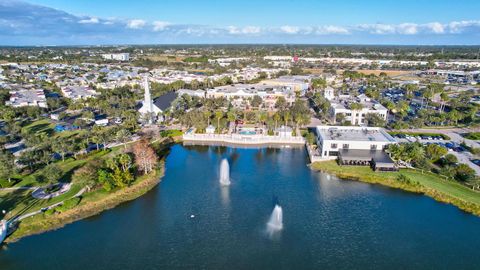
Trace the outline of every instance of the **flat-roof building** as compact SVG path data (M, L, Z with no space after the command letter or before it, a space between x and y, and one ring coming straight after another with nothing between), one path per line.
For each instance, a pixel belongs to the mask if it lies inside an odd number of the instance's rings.
M98 94L96 91L91 88L87 86L66 86L61 88L61 90L63 94L66 98L71 98L69 99L77 100L89 98L97 96Z
M374 114L378 115L381 119L387 120L388 109L375 100L372 99L363 94L353 97L348 95L346 96L340 96L336 97L330 101L331 105L330 111L330 115L334 123L338 122L338 115L343 114L344 121L349 121L353 125L366 125L366 116L369 114Z
M38 89L34 90L20 90L10 91L10 99L6 103L7 106L17 107L30 106L35 106L43 108L47 108L47 102L45 94L43 89Z
M396 140L383 129L376 127L365 127L343 126L317 126L316 131L317 137L316 137L319 155L325 159L336 159L342 151L349 150L365 150L374 152L378 151L382 151L390 144L396 143Z
M111 53L109 54L102 54L102 57L106 60L126 61L129 61L130 58L128 57L130 56L129 53Z

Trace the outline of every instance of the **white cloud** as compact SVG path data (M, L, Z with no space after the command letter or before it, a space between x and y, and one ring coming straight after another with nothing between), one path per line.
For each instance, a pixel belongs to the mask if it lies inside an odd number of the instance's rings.
M350 32L347 28L339 26L327 25L329 26L321 26L317 28L316 33L317 34L323 35L330 34L350 34Z
M127 28L134 29L140 29L144 27L146 23L144 20L139 19L136 19L128 21L127 26Z
M88 19L83 19L79 21L78 22L82 24L95 24L99 23L99 19L95 17L92 17Z
M436 34L443 34L445 32L445 28L443 24L437 22L433 22L425 25L430 31Z
M281 26L280 29L282 32L289 34L297 34L300 30L300 28L295 26L294 26L284 25L286 26Z
M234 26L229 26L227 29L229 34L235 35L244 34L257 34L261 32L261 28L256 26L248 26L241 28Z
M385 24L361 24L363 25L359 25L358 27L360 31L367 31L372 34L391 34L395 32L395 27L391 25Z
M454 21L449 23L448 25L449 31L450 33L459 34L464 32L471 28L480 28L480 21L476 20L470 20L466 21Z
M252 26L247 26L242 29L242 32L246 34L256 34L261 32L261 28L260 27Z
M397 32L400 34L409 35L413 35L418 33L418 26L417 24L409 23L403 23L397 26Z
M169 22L161 21L154 21L153 24L153 31L162 31L166 29L167 27L171 25Z

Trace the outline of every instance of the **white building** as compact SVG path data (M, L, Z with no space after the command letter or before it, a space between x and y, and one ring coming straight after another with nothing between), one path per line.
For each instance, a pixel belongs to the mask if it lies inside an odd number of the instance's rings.
M202 98L205 98L206 94L206 91L202 90L198 90L184 89L179 89L177 92L178 96L188 95L193 97L194 96Z
M150 115L156 115L163 112L162 111L162 110L155 105L151 97L151 93L150 92L148 78L145 78L144 85L145 92L144 93L144 100L142 104L142 106L139 110L139 113L143 115L143 116Z
M316 129L318 151L320 156L325 159L336 159L342 151L351 150L365 150L368 155L368 151L382 151L390 144L396 143L395 139L384 130L384 129L376 127L359 127L337 126L317 126Z
M112 53L110 54L102 54L102 57L106 60L126 61L129 61L130 57L129 58L129 53Z
M75 100L79 100L94 97L98 95L96 91L91 88L87 86L66 86L61 88L62 94L67 98L69 98Z
M328 92L328 97L331 103L330 114L334 122L337 122L339 114L344 114L344 121L349 121L353 125L366 125L366 116L369 114L376 114L382 118L387 121L388 109L375 100L371 99L364 94L354 97L348 95L335 97L336 98L332 99L332 93ZM362 108L355 108L353 104L358 104L355 106L359 106Z
M45 94L43 89L38 89L34 90L22 90L10 91L10 99L6 103L7 106L17 107L30 106L35 106L43 108L47 108L47 102Z
M243 107L243 105L255 96L259 96L262 100L264 108L273 109L278 98L283 97L289 103L293 103L295 100L295 92L289 87L265 84L258 83L260 84L239 84L216 87L212 89L208 89L206 92L206 98L219 98L223 97L232 102L235 107Z
M308 89L309 89L311 80L314 77L307 75L296 75L294 76L282 76L278 78L274 79L270 79L262 81L262 83L272 85L289 87L295 91L296 92L300 92L303 96Z

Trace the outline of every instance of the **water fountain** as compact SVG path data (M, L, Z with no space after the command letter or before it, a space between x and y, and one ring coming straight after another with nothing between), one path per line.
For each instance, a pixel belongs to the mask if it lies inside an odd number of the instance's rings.
M223 186L229 186L231 182L230 183L229 168L229 164L227 159L223 159L221 163L220 170L220 184Z
M269 220L267 224L267 233L271 236L275 233L283 229L283 212L282 207L277 204L276 204L273 210Z

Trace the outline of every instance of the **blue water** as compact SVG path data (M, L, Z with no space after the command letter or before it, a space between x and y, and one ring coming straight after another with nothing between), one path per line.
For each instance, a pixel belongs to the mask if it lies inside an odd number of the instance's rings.
M71 224L59 230L25 238L0 251L0 270L25 269L86 269L90 270L103 269L480 269L480 218L463 212L452 206L437 202L427 197L373 185L344 180L312 171L307 167L306 154L302 148L239 149L222 147L185 147L176 144L171 150L166 163L166 174L159 186L141 198L94 217ZM283 231L271 238L265 233L266 224L276 201L283 207ZM232 185L224 189L218 184L219 168L222 158L229 158Z
M244 135L254 135L257 133L254 131L240 131L239 134Z

